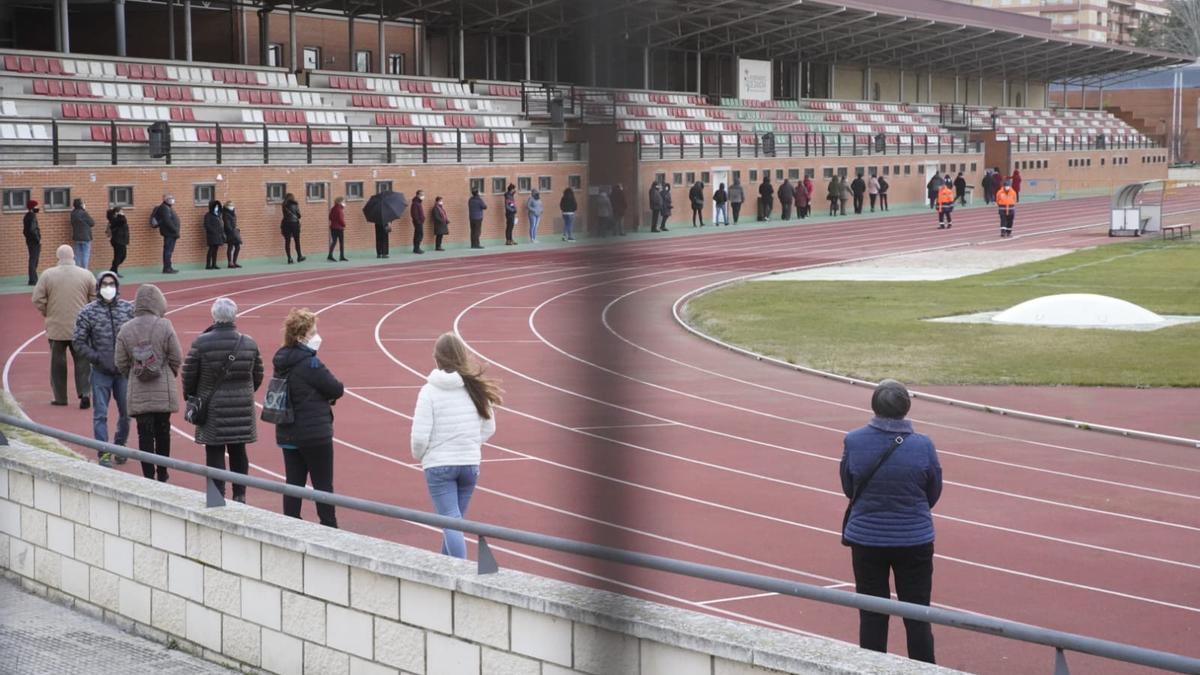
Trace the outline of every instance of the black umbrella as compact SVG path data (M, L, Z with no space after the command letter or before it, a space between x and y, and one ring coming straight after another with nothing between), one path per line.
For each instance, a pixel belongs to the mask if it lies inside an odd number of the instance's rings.
M401 217L405 213L408 206L408 201L404 194L391 191L385 191L372 196L367 202L362 209L367 222L386 224Z

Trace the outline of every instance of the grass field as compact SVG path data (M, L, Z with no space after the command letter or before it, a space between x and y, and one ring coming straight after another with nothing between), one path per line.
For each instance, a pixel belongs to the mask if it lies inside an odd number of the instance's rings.
M744 282L691 300L687 307L687 319L697 328L720 339L796 364L873 380L889 377L916 384L994 384L1200 387L1200 323L1143 332L934 323L922 319L1004 309L1029 299L1057 293L1100 293L1129 301L1161 314L1200 315L1200 244L1188 242L1129 242L1084 250L1064 256L949 281L923 282L771 281Z

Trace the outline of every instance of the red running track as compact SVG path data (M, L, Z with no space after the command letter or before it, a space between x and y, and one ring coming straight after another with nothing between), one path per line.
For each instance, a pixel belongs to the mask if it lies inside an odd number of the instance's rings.
M336 489L343 493L428 510L423 478L408 452L409 417L437 335L455 328L503 381L506 399L469 514L473 519L835 587L851 583L848 551L839 545L837 531L845 501L836 478L842 435L868 418L866 391L754 361L697 339L674 323L670 308L679 297L701 286L748 273L942 246L1079 247L1105 243L1106 198L1022 206L1015 239L1000 242L991 210L962 210L952 231L933 230L928 214L854 219L747 230L728 228L690 236L541 251L525 246L517 252L347 269L316 266L296 272L163 284L184 345L207 325L210 300L224 294L240 303L239 327L258 338L268 360L288 308L305 305L321 312L322 357L349 388L336 410ZM932 435L941 453L947 487L935 513L938 538L933 600L938 604L1200 657L1200 457L1195 449L1121 438L918 402L911 414L918 429ZM845 609L516 546L500 546L501 565L788 630L856 640L857 614ZM88 434L91 414L48 406L47 357L38 318L23 294L0 297L7 328L0 340L7 385L33 419ZM939 661L951 667L989 673L1047 672L1053 659L1049 649L937 627ZM347 529L435 550L440 538L427 528L344 511L338 518ZM1154 416L1116 418L1103 390L1083 391L1097 417L1160 432L1160 421L1185 409L1160 395ZM249 452L256 473L279 478L284 470L268 424ZM1072 654L1077 672L1137 672L1135 668ZM204 462L177 416L176 457ZM250 504L278 511L278 496L250 491ZM1004 389L992 403L1022 407L1020 395ZM891 650L903 654L903 629L893 620ZM199 489L196 476L174 475L173 482Z

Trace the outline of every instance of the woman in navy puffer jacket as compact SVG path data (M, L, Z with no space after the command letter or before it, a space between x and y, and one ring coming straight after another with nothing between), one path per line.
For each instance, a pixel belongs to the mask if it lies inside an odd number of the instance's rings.
M901 601L930 605L934 533L931 511L942 493L942 471L932 439L915 431L906 418L912 400L905 386L893 379L880 382L871 399L875 415L866 426L847 433L840 469L843 491L850 499L897 438L903 440L880 466L851 510L843 537L850 543L857 593L890 598L889 571L895 574L897 596ZM860 610L860 647L886 653L889 616ZM908 655L916 660L934 663L934 645L930 623L905 619Z

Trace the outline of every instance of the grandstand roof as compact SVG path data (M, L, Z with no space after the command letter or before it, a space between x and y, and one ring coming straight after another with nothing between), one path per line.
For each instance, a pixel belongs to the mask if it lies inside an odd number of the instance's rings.
M1042 81L1073 81L1099 84L1131 71L1168 67L1194 61L1181 55L1069 39L1052 34L1049 20L940 0L851 0L842 3L829 0L299 0L305 9L334 8L375 15L381 7L388 18L418 18L433 26L464 26L469 32L492 31L624 40L633 45L735 54L744 58L799 58L806 60L922 70L935 69L962 75Z

